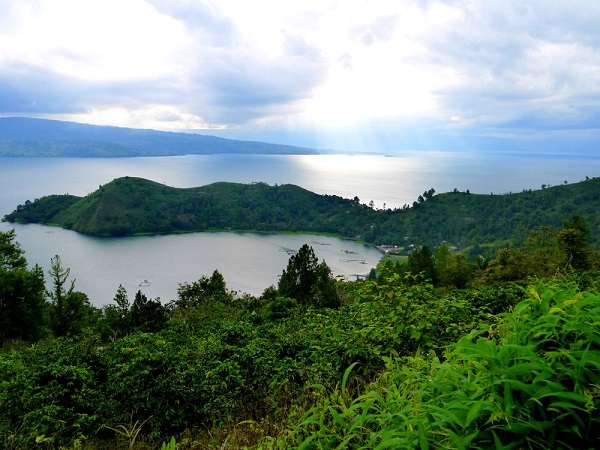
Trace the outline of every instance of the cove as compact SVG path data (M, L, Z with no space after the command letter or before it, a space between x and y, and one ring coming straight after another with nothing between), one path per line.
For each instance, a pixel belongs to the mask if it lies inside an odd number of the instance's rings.
M325 260L335 275L348 279L356 279L357 275L366 275L379 261L381 253L374 248L352 241L327 236L298 234L265 234L221 232L106 238L85 236L72 231L40 225L22 225L14 224L18 239L30 264L39 263L47 274L51 259L56 254L60 255L63 265L71 269L71 279L75 279L76 290L86 293L93 305L98 307L111 303L119 284L125 286L131 302L138 289L151 298L160 298L164 303L176 298L180 283L197 281L201 276L210 276L215 269L222 273L229 289L242 294L260 295L265 288L278 282L278 277L287 265L290 255L305 243L312 246L319 260Z

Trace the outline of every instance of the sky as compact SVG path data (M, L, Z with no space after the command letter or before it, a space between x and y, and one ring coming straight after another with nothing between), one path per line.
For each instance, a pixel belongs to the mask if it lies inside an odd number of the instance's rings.
M596 0L379 0L251 0L0 0L0 116L36 117L104 125L190 132L342 151L395 153L410 150L543 151L600 155L600 2Z

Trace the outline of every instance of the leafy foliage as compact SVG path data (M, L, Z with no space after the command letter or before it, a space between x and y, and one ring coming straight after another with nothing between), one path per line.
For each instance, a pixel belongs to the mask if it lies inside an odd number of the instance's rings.
M305 243L294 256L292 255L286 268L283 272L280 279L278 288L280 295L295 299L302 304L308 304L316 306L335 307L339 306L340 301L336 291L335 282L330 269L324 261L319 263L312 247Z
M585 270L590 268L589 247L588 247L591 236L587 221L580 216L574 215L572 219L563 221L563 228L557 233L557 239L566 256L568 263L574 268L580 270Z
M42 269L37 265L29 271L23 252L15 239L15 232L12 230L7 232L0 232L0 344L12 340L37 340L44 335L46 326L44 277Z
M150 333L133 330L130 334L101 341L93 334L77 339L60 339L35 345L18 352L0 354L0 403L5 406L0 418L0 438L14 435L19 447L26 448L41 436L54 446L72 445L83 438L116 439L126 445L132 440L163 439L189 429L212 427L219 428L246 420L257 422L270 417L286 417L295 403L311 405L313 393L309 386L316 384L332 388L345 368L356 362L354 375L369 380L383 369L388 357L412 355L417 349L441 351L447 343L477 326L481 319L471 299L457 297L453 294L439 296L431 285L407 283L395 275L385 283L355 282L350 293L357 300L336 309L317 308L281 298L266 304L252 298L232 298L224 285L211 298L196 305L185 302L173 309L170 322L159 331ZM200 279L197 285L210 284L210 279ZM431 310L440 311L432 322Z
M50 196L20 206L4 219L10 221L54 224L87 234L120 236L142 233L164 233L215 230L231 230L276 232L285 231L328 233L378 244L397 244L407 252L412 246L428 245L432 249L445 242L463 249L471 247L476 258L487 247L496 248L512 244L522 245L531 230L543 226L560 227L564 218L575 215L587 218L592 245L596 245L600 230L600 221L596 208L600 190L600 178L533 191L500 195L480 195L456 192L433 195L433 190L426 191L422 202L416 202L412 208L377 211L357 201L329 195L318 195L293 185L268 186L265 182L246 185L231 183L218 183L191 189L178 189L138 178L125 177L112 181L86 197ZM575 238L566 233L563 240L566 244Z
M434 252L424 247L405 263L385 263L371 280L336 284L326 264L317 260L308 244L291 257L278 289L270 286L260 298L232 294L219 271L179 287L177 300L167 305L138 292L132 304L121 286L115 294L114 304L97 311L85 305L85 295L74 291L74 282L68 283L69 272L55 256L50 273L54 287L46 304L22 302L23 311L48 311L56 337L0 352L0 440L6 448L23 449L43 445L49 448L155 448L163 442L165 447L364 448L595 448L599 442L600 368L598 255L588 246L585 221L573 217L558 230L547 227L534 231L524 249L507 248L499 251L496 258L472 265L443 245ZM44 279L40 268L31 271L31 278L11 278L13 272L25 273L26 261L11 233L0 235L2 294L13 292L10 280L31 281L31 294ZM572 264L576 254L585 255L586 271ZM575 231L576 240L561 241L561 230Z
M86 325L92 309L86 294L74 290L75 280L71 280L69 288L65 288L70 272L70 268L63 268L60 256L57 255L51 259L51 267L48 273L52 278L53 286L53 290L47 293L51 300L50 311L50 325L55 337L80 334Z
M160 299L149 299L139 290L136 295L130 311L131 322L133 328L146 332L155 332L164 328L168 320L167 311L160 301Z
M341 389L323 396L297 425L287 442L301 448L584 448L596 448L600 438L600 390L600 340L595 328L600 318L600 296L594 294L531 288L529 297L514 308L514 312L502 314L498 323L491 329L487 324L462 338L445 354L445 362L436 357L415 356L403 359L388 358L384 375L355 399L349 398L346 385L352 365L343 377Z

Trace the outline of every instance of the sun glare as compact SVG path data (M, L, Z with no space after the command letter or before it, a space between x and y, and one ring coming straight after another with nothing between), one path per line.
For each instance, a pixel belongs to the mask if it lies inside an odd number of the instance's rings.
M124 127L139 128L147 128L172 131L178 130L182 131L191 130L217 130L227 128L223 125L215 124L208 124L195 115L184 112L175 107L157 105L138 109L120 108L91 109L82 114L77 114L61 115L60 119L65 120L100 125L104 125L111 126L117 124Z
M72 77L90 80L131 79L145 79L166 74L177 64L177 48L189 43L184 27L176 21L158 13L155 9L141 1L123 2L109 0L105 2L91 2L67 1L58 9L54 3L42 3L30 20L22 22L20 31L7 47L4 53L27 60L32 64L46 66L51 60L53 70ZM115 8L107 7L107 3L115 3L121 13L115 14Z

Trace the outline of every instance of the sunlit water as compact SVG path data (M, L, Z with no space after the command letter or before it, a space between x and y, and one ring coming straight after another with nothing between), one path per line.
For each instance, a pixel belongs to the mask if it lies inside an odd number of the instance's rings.
M330 155L275 156L271 155L222 155L116 159L0 158L0 216L8 213L21 203L51 193L85 195L119 176L139 176L176 187L195 187L218 181L247 182L263 181L272 184L296 184L319 194L333 194L348 198L358 196L363 203L374 202L376 208L393 208L412 203L423 192L433 187L439 193L459 189L479 193L502 193L541 188L542 184L555 185L600 175L600 157L589 156L492 153L411 152L398 157ZM241 234L231 233L198 233L182 235L126 238L95 238L60 229L34 225L16 226L17 237L30 263L38 263L47 269L52 256L58 253L76 280L76 288L86 293L95 305L103 305L111 301L119 284L123 284L131 296L140 288L151 298L158 297L165 301L175 298L179 283L194 281L216 269L222 272L230 289L256 294L277 281L277 277L286 266L289 256L283 249L298 249L304 242L312 245L320 259L325 259L336 274L348 276L367 273L376 263L381 255L375 250L352 242L317 236ZM14 225L2 223L0 230L9 230ZM144 278L151 282L150 286L138 286Z

